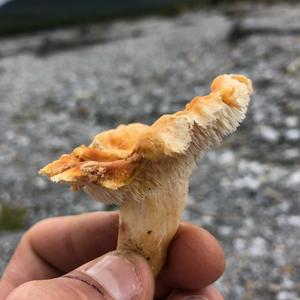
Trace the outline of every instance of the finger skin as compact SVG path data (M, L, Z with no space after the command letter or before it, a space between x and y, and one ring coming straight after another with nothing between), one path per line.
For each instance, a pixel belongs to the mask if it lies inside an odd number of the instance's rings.
M79 266L116 248L118 231L118 212L97 212L77 216L59 217L45 220L32 227L23 238L6 270L0 283L0 300L5 299L3 295L7 295L10 290L27 281L54 278L71 271ZM157 284L156 297L160 298L166 295L174 288L187 289L200 289L216 280L223 272L225 263L223 251L217 241L205 230L189 224L182 223L170 246L166 264L156 280Z
M206 230L190 224L184 223L180 227L171 244L168 253L167 262L160 275L161 280L172 288L187 289L195 290L203 288L209 285L218 279L223 274L225 267L225 261L224 252L217 240Z
M40 257L33 249L29 241L27 236L25 235L22 239L16 250L14 255L6 269L0 282L0 300L6 299L6 297L13 289L21 284L30 280L37 279L53 278L61 275L61 273L59 272Z
M7 300L25 300L29 299L34 300L53 300L60 299L71 300L95 299L104 300L103 295L98 293L96 290L83 282L78 280L73 280L65 278L58 278L56 279L46 280L32 281L25 283L21 285L16 289L8 296Z
M39 224L33 227L28 233L29 238L32 245L36 252L41 254L51 265L55 266L63 273L67 273L81 265L106 253L116 248L118 231L118 212L96 212L75 216L54 218L43 221Z
M23 237L6 269L0 282L0 300L4 299L11 290L23 283L33 280L40 280L58 277L66 273L95 258L115 249L117 241L118 223L118 213L112 212L97 212L75 216L59 217L47 219L39 222L30 229Z
M157 289L155 294L157 298L166 297L172 290L177 289L195 290L203 288L211 284L223 274L225 267L225 259L224 252L220 245L212 235L208 231L193 225L186 223L182 223L179 228L169 248L167 259L167 262L156 280Z
M73 300L81 300L85 299L96 300L128 300L133 299L148 300L153 299L154 291L154 280L152 272L146 260L139 256L133 253L122 253L118 252L113 254L103 256L84 265L62 277L48 280L32 281L23 284L16 289L8 296L7 300L23 300L27 299L36 300L54 300L58 299ZM95 277L95 270L99 271Z
M194 299L209 300L224 300L224 298L221 294L216 288L212 286L209 286L201 290L187 291L175 291L171 293L167 299L168 300L186 300L190 299L190 300Z

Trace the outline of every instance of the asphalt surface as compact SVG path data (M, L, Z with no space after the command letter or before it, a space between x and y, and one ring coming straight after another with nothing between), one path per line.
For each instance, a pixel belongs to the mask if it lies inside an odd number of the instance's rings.
M227 258L227 270L217 284L227 299L300 300L300 203L300 5L278 5L269 7L250 5L186 12L174 17L150 17L138 20L124 21L46 32L17 38L1 39L0 45L0 203L26 209L25 228L18 232L5 231L0 234L0 271L4 268L23 231L39 220L48 217L102 209L101 204L95 203L82 193L73 193L66 187L53 185L37 174L40 167L76 146L89 143L94 134L122 123L137 122L150 123L162 114L176 111L195 95L208 93L211 80L220 73L243 73L254 81L255 92L247 118L237 132L225 140L221 146L207 153L200 162L191 179L189 204L184 219L204 227L216 235L224 247Z

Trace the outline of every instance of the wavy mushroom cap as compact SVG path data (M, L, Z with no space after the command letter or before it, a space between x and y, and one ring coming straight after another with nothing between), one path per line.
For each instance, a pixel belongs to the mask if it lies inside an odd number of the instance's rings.
M96 136L90 146L81 146L76 148L69 154L62 155L59 159L49 164L40 170L41 174L49 177L54 182L60 182L69 184L76 190L90 184L94 184L112 190L128 185L136 175L143 161L160 161L169 157L186 155L191 148L194 153L195 159L201 155L204 150L221 141L222 137L233 132L244 118L252 91L251 81L242 75L223 75L216 78L211 85L212 92L206 96L198 96L186 105L185 109L174 114L164 115L150 126L137 123L126 125L121 125L114 129L103 132Z

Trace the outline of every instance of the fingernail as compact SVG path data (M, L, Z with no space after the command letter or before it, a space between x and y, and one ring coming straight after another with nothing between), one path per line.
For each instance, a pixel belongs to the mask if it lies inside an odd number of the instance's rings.
M107 293L110 296L114 299L126 300L129 299L137 299L141 293L142 285L141 280L138 275L136 270L136 266L125 257L116 255L106 255L100 259L94 264L86 269L85 273L101 285L101 286Z

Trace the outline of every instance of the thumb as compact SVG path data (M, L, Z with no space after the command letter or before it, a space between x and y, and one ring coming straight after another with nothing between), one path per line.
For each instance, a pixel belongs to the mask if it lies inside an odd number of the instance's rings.
M28 299L35 300L39 299L48 300L60 299L71 300L84 300L82 299L101 300L107 299L114 300L128 300L132 299L147 300L153 299L154 291L154 279L150 268L148 264L142 257L130 252L112 252L92 261L61 277L49 280L31 281L20 286L16 289L8 296L7 300L23 300Z

